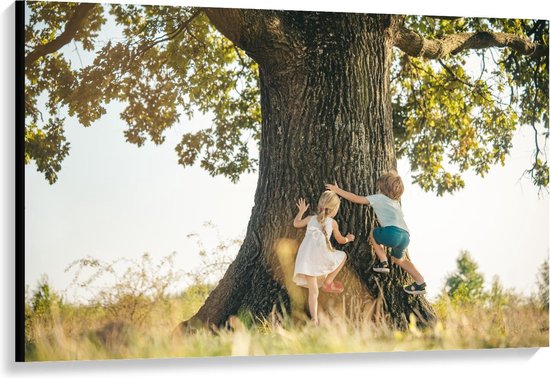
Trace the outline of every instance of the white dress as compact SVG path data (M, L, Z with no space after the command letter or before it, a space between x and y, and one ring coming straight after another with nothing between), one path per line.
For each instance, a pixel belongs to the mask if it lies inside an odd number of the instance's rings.
M337 250L331 251L326 244L326 240L321 228L321 225L315 216L312 216L308 223L305 236L299 248L296 259L293 280L297 285L307 287L308 285L305 275L319 277L323 277L337 269L346 256L345 252ZM332 234L332 218L326 217L326 232L329 239Z

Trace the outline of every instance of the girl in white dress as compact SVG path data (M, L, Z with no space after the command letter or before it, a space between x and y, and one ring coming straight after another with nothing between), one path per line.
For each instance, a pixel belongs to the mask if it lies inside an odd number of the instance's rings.
M302 197L298 200L297 205L299 211L294 220L293 225L297 228L307 227L305 236L299 248L296 259L293 280L297 285L307 287L309 292L308 301L311 318L315 325L319 323L317 315L319 285L322 281L321 290L333 293L340 293L344 290L343 283L333 280L345 264L346 256L345 252L336 250L331 246L330 239L332 233L339 244L345 244L354 240L354 235L349 233L344 238L340 233L337 222L333 218L339 210L340 200L337 194L331 191L325 191L319 199L317 212L316 216L309 216L302 218L309 206Z

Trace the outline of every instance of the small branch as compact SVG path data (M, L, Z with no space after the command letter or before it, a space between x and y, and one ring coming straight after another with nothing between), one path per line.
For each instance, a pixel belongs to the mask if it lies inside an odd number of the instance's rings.
M453 70L449 67L440 59L438 59L438 62L445 70L447 72L453 77L453 79L471 88L474 88L475 86L473 84L466 81L458 77Z
M497 97L492 99L488 98L483 94L478 86L474 84L468 82L457 77L450 67L446 66L441 60L437 60L441 65L453 78L455 80L471 88L473 92L475 92L486 101L489 102L493 101L499 105L504 106L506 105ZM429 75L434 79L439 80L433 74L429 72L423 68L418 66L411 61L410 63L413 68L418 71L422 71ZM442 88L446 87L438 81L437 82L437 86Z
M200 44L203 48L208 49L208 45L201 39L198 38L191 30L187 30L187 33Z
M435 18L433 19L448 20L459 20L463 18L464 17L458 16L440 16L428 15L424 17L426 17Z
M401 27L397 33L394 45L409 55L416 57L422 57L430 59L439 59L451 54L456 54L464 50L477 49L484 49L492 47L507 47L512 49L520 54L529 56L536 58L548 55L548 47L534 43L528 39L511 33L480 32L470 33L460 33L448 35L440 39L426 39L419 34L403 27Z
M457 76L453 70L449 67L440 59L438 59L438 62L445 70L447 72L453 77L453 79L469 87L480 96L484 99L489 102L491 102L491 99L487 98L480 90L478 86L462 79ZM504 104L498 99L492 99L500 105Z
M25 59L25 66L29 66L40 58L52 53L58 50L65 45L69 43L73 39L92 9L97 5L94 3L82 3L75 7L74 13L68 21L63 32L53 40L43 45L37 46L33 51L29 53Z
M481 54L482 60L481 58L481 62L482 68L481 66L480 74L477 80L480 81L486 71L485 56L485 51L482 51Z
M247 65L239 50L239 48L235 45L233 44L234 49L240 61L241 65L241 67L238 76L240 77L245 76L244 73L245 67L247 67Z
M159 37L147 43L143 43L138 49L135 56L140 56L148 50L161 43L169 41L174 39L186 29L195 18L199 16L202 11L198 9L186 20L176 29L168 33L161 37Z

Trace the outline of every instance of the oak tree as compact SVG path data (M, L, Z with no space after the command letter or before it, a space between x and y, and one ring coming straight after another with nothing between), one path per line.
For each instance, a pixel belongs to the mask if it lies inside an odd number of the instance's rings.
M415 183L440 195L458 190L465 185L460 174L469 170L484 176L494 164L503 164L512 146L512 135L519 126L533 129L533 161L525 170L537 187L548 187L548 167L543 147L548 137L548 21L538 20L421 16L251 9L235 9L105 4L27 2L25 75L26 163L34 162L50 183L54 183L71 146L64 136L64 113L75 117L87 128L106 113L109 101L121 101L125 107L120 116L126 124L125 138L130 144L162 143L167 129L198 112L212 114L211 127L185 133L175 151L182 166L198 164L212 175L223 175L236 182L242 173L258 170L258 182L252 212L245 237L237 257L197 314L184 326L223 325L231 314L246 311L263 318L275 311L299 314L304 306L304 294L290 282L293 258L302 234L292 228L295 200L301 196L314 204L327 182L337 181L344 188L359 193L374 193L376 178L385 170L394 169L398 158L409 160ZM406 296L401 287L408 277L395 266L387 278L372 274L374 255L367 238L374 221L372 209L343 203L338 216L342 231L356 233L356 241L342 248L350 255L343 278L348 287L342 305L370 316L372 307L397 326L405 326L412 313L427 322L435 316L425 298ZM69 59L63 47L70 43L95 54L94 63L80 67ZM113 23L121 33L101 40L99 31ZM260 155L256 158L249 149L257 143ZM479 64L475 75L465 66Z

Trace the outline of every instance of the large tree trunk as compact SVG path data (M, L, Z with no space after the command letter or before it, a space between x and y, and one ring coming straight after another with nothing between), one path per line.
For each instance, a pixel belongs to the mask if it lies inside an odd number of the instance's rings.
M256 317L268 317L274 313L289 313L298 318L305 313L307 292L292 283L294 259L304 231L293 229L292 221L297 211L295 204L298 198L305 197L313 211L326 183L337 182L342 188L361 194L375 193L375 181L382 172L396 167L393 134L389 76L392 56L392 40L395 27L392 16L303 12L251 11L247 14L224 14L222 9L206 12L214 24L258 62L260 67L262 122L258 181L254 204L245 239L237 256L218 285L195 316L181 326L194 327L205 325L222 326L231 315L248 312ZM373 223L372 209L343 201L336 219L343 234L350 231L356 235L356 241L344 247L335 245L347 252L349 257L341 277L347 287L344 295L320 294L321 309L329 312L334 310L354 319L370 318L387 321L401 327L406 325L411 313L426 321L433 319L433 312L425 298L408 296L401 287L409 277L394 265L389 276L381 276L371 271L376 256L368 242L368 236ZM256 32L263 26L263 42L253 38L242 24L232 29L232 21L246 19L245 25L252 25L254 18L260 20L252 30Z

